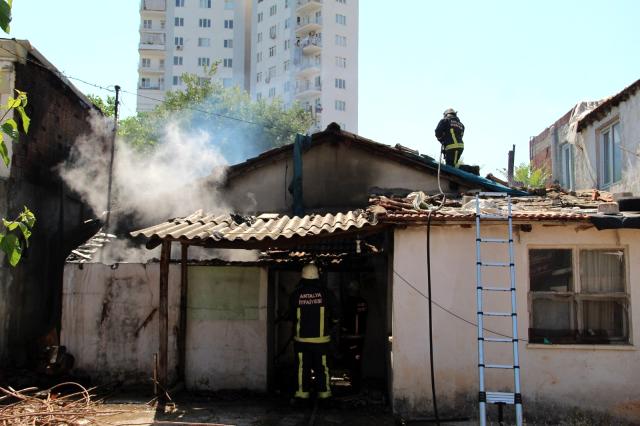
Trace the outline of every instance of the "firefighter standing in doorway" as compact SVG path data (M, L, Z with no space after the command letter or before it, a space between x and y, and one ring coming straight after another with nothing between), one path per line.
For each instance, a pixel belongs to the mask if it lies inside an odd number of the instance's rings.
M327 360L329 352L332 332L339 326L339 314L337 302L334 295L326 288L320 285L318 268L313 264L308 264L303 267L300 282L290 297L290 315L294 325L294 354L296 365L297 386L294 396L295 400L307 400L311 397L312 377L315 376L315 388L318 399L326 399L331 396L330 377Z
M444 116L438 124L435 130L435 136L442 145L442 150L444 153L445 160L447 165L457 167L464 149L463 138L465 128L457 116L457 113L454 109L450 108L444 112Z
M362 360L367 321L368 305L366 301L360 294L360 283L353 279L348 286L348 296L345 302L343 320L343 334L341 340L343 352L347 360L351 375L352 390L356 393L360 391L362 374Z

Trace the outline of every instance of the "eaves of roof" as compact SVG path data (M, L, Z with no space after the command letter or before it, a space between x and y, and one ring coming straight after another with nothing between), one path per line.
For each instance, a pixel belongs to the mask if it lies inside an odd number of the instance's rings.
M640 89L640 79L639 79L615 95L606 100L601 104L586 115L578 122L577 131L579 132L587 127L594 122L604 118L612 109L632 96Z

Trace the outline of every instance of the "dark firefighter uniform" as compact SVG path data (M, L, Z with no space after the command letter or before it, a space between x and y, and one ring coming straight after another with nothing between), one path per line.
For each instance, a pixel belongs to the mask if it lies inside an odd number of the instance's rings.
M302 279L297 287L290 297L290 313L294 326L294 352L297 374L297 387L294 397L304 399L310 398L312 370L315 376L315 388L319 399L329 398L331 394L330 385L330 378L327 360L330 347L331 335L339 321L339 314L335 297L328 289L322 287L318 279Z
M435 135L438 140L442 144L442 148L444 152L445 160L447 165L457 167L464 148L463 137L465 128L454 111L446 114L444 118L440 120L435 130Z
M360 390L362 374L362 359L367 322L368 306L366 300L358 295L350 295L347 299L344 308L343 320L342 321L344 333L341 340L344 353L351 371L352 388L356 393Z

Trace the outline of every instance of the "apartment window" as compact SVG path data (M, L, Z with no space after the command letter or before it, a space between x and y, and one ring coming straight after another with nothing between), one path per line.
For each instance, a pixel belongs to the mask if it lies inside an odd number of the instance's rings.
M277 27L278 26L275 25L271 26L269 32L270 38L275 39L277 36Z
M290 24L291 20L290 18L286 18L284 22L284 28L286 29L290 28Z
M290 92L291 82L289 81L285 81L284 84L283 91L286 93Z
M276 91L275 87L271 87L269 90L268 96L271 97L275 97L276 93Z
M149 68L150 66L150 59L148 58L142 58L141 62L141 66L144 68Z
M176 86L180 85L182 84L182 80L180 76L173 76L173 85Z
M200 8L211 8L212 1L210 0L200 0Z
M263 56L262 52L257 52L256 57L256 62L261 62L263 57Z
M290 44L291 40L288 39L284 41L284 50L286 50L290 49Z
M235 3L234 0L225 0L224 4L224 8L228 10L231 9L232 9L235 7Z
M165 67L165 61L164 59L160 59L159 62L159 67L160 69L164 69Z
M346 109L346 102L341 100L335 100L335 110L340 111L345 111Z
M152 29L152 20L143 20L143 28L146 29Z
M573 189L574 185L574 164L573 149L573 145L567 143L563 143L560 148L561 158L561 183L564 188L569 189Z
M257 33L257 41L258 43L261 42L263 37L262 36L262 32L258 32L260 33Z
M346 58L342 57L336 57L336 66L340 68L346 68Z
M346 0L335 0L338 2L336 3L346 4Z
M340 78L336 78L335 81L335 87L339 89L346 89L346 82L345 80Z
M175 36L174 41L175 46L179 46L182 47L184 45L184 41L183 37L176 37Z
M283 62L283 71L287 72L290 68L290 60L287 60Z
M229 29L233 29L233 20L225 20L224 23L224 28Z
M259 23L263 21L263 12L259 12L257 15L257 22Z
M142 78L141 81L141 88L150 88L150 79L148 78Z
M277 67L273 66L268 69L268 77L269 81L273 78L275 78L276 74L276 68Z
M166 21L164 20L160 20L160 29L164 29L163 30L166 28Z
M206 57L199 57L198 60L198 66L209 66L210 64L210 58Z
M224 48L233 48L233 40L231 39L225 39L223 43Z
M262 99L262 93L258 92L257 94L256 92L256 100L259 101Z
M184 7L185 3L185 0L176 0L175 2L175 6L178 7Z
M289 0L285 0L284 5L285 8L288 8L289 6Z
M336 23L342 25L346 25L346 15L336 14Z
M346 47L347 43L347 39L346 36L338 35L336 33L335 38L335 44L339 46Z
M183 57L181 56L174 56L173 59L173 64L177 66L178 65L183 65Z
M626 254L624 249L619 247L603 248L566 247L560 248L529 249L530 304L529 308L530 318L529 341L533 343L560 344L622 344L629 343L629 299L626 276Z
M204 18L200 18L202 19L199 19L199 27L202 28L210 28L211 26L211 19Z
M275 46L271 46L270 48L269 46L269 57L271 57L275 56L276 52L276 48Z
M230 58L225 58L223 61L223 67L227 68L231 68L232 66L232 59Z
M175 17L174 19L174 23L176 27L183 27L184 25L184 18L180 17Z
M277 11L277 5L272 5L269 12L270 16L272 16L276 15Z
M621 180L622 174L622 156L620 132L620 123L618 122L604 129L599 132L600 145L599 148L600 154L599 167L601 187L605 188Z
M198 38L198 46L201 47L210 47L210 38Z
M258 83L262 81L262 72L258 72L256 75L256 80Z
M208 77L198 77L198 84L199 86L203 86L211 81L212 80Z

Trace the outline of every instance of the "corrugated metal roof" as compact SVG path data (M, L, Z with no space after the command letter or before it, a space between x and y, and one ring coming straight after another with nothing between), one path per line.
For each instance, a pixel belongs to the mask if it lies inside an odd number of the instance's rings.
M339 231L346 231L350 229L376 225L377 221L371 213L361 210L343 213L319 215L315 214L298 217L283 216L275 214L266 214L258 216L243 216L228 214L219 215L198 211L187 217L173 219L166 222L130 233L133 237L142 236L149 238L154 237L164 239L178 239L196 241L251 241L276 240L282 238L313 236L323 234L329 234Z

